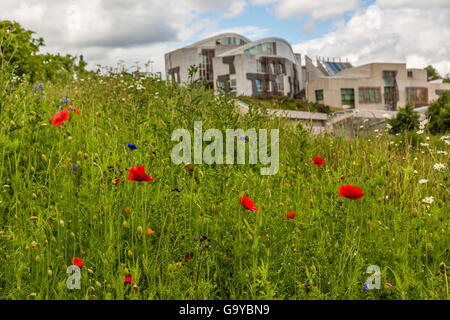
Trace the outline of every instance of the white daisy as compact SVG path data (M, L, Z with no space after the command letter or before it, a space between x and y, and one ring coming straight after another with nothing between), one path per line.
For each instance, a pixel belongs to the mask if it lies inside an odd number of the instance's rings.
M422 134L425 132L423 130L419 130L418 132L417 130L417 134Z
M418 181L420 182L418 183L423 184L428 182L428 180L426 179L422 179Z
M433 196L429 196L431 197L426 197L426 198L421 201L425 203L431 204L434 200Z
M437 163L434 165L434 169L439 170L440 172L440 170L445 168L445 165L442 163Z
M438 149L437 154L440 154L447 155L447 153L448 152L439 150Z
M443 136L439 139L444 140L448 140L450 137L450 136Z
M427 147L430 145L427 143L420 143L421 146Z

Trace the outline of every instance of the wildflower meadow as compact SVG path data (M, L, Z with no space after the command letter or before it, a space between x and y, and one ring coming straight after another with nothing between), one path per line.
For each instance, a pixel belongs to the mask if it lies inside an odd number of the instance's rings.
M387 128L353 138L329 133L313 136L300 124L293 124L282 118L269 117L262 109L251 108L249 113L240 115L234 99L193 85L175 86L153 77L134 77L118 73L103 75L92 73L79 79L38 83L2 75L0 102L0 299L17 299L294 299L449 299L450 230L449 185L449 136L430 134L423 122L420 132L392 135ZM194 121L202 121L203 129L262 129L279 129L279 170L273 175L261 175L262 164L193 163L174 164L170 156L176 142L171 140L172 131L186 128L194 137ZM248 139L235 139L241 141L250 149Z

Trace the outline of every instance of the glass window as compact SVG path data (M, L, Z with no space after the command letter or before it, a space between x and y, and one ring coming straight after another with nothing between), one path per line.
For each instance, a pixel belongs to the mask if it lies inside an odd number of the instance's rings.
M284 91L284 80L283 75L278 75L276 79L275 80L277 87L278 91Z
M408 78L412 78L413 76L413 72L411 71L409 71L407 72Z
M380 88L375 87L373 88L359 88L359 102L362 103L381 103L381 92Z
M354 89L352 88L341 88L341 100L343 105L349 105L354 106Z
M273 91L273 81L269 80L269 87L268 91L271 92Z
M263 53L262 44L258 44L256 47L256 50L257 54L261 54Z
M412 102L416 106L423 106L428 104L428 90L427 88L415 87L409 87L411 88L406 88L407 100L408 102Z
M262 84L261 80L256 80L257 91L259 92L262 91Z
M237 84L236 79L232 79L230 82L230 87L231 91L236 91L237 89Z
M315 90L316 102L323 101L323 90Z
M272 43L266 43L266 51L264 51L268 54L273 54L272 51L273 53L272 47Z

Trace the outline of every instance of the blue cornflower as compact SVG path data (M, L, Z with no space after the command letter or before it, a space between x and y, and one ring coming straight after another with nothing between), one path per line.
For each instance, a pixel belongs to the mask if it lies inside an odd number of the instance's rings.
M237 139L241 140L246 140L249 138L246 136L242 136Z
M138 147L134 144L129 143L129 144L126 146L132 150L136 150L137 148Z
M370 290L367 283L364 283L364 286L363 291L367 291Z
M77 170L78 167L75 163L72 168L69 169L71 170Z

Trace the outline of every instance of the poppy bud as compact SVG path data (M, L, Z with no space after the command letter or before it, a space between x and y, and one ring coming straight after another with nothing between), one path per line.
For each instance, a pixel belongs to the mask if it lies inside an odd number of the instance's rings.
M64 221L62 220L60 220L60 226L63 227L64 227Z
M72 141L72 137L70 136L69 135L67 139L69 140L67 141Z
M51 277L53 273L52 274L52 270L49 269L48 271L48 275Z
M36 263L40 263L41 260L39 255L35 257L35 261Z
M73 232L70 233L71 238L75 238L75 233Z
M125 220L124 220L122 225L124 229L125 228L128 228L128 222Z
M129 258L132 258L133 256L133 252L130 250L128 250L127 254Z
M37 199L37 195L34 193L33 192L32 197L35 201Z
M88 156L87 153L84 153L84 159L87 159Z
M137 231L138 235L142 235L143 231L143 230L142 226L138 226Z

